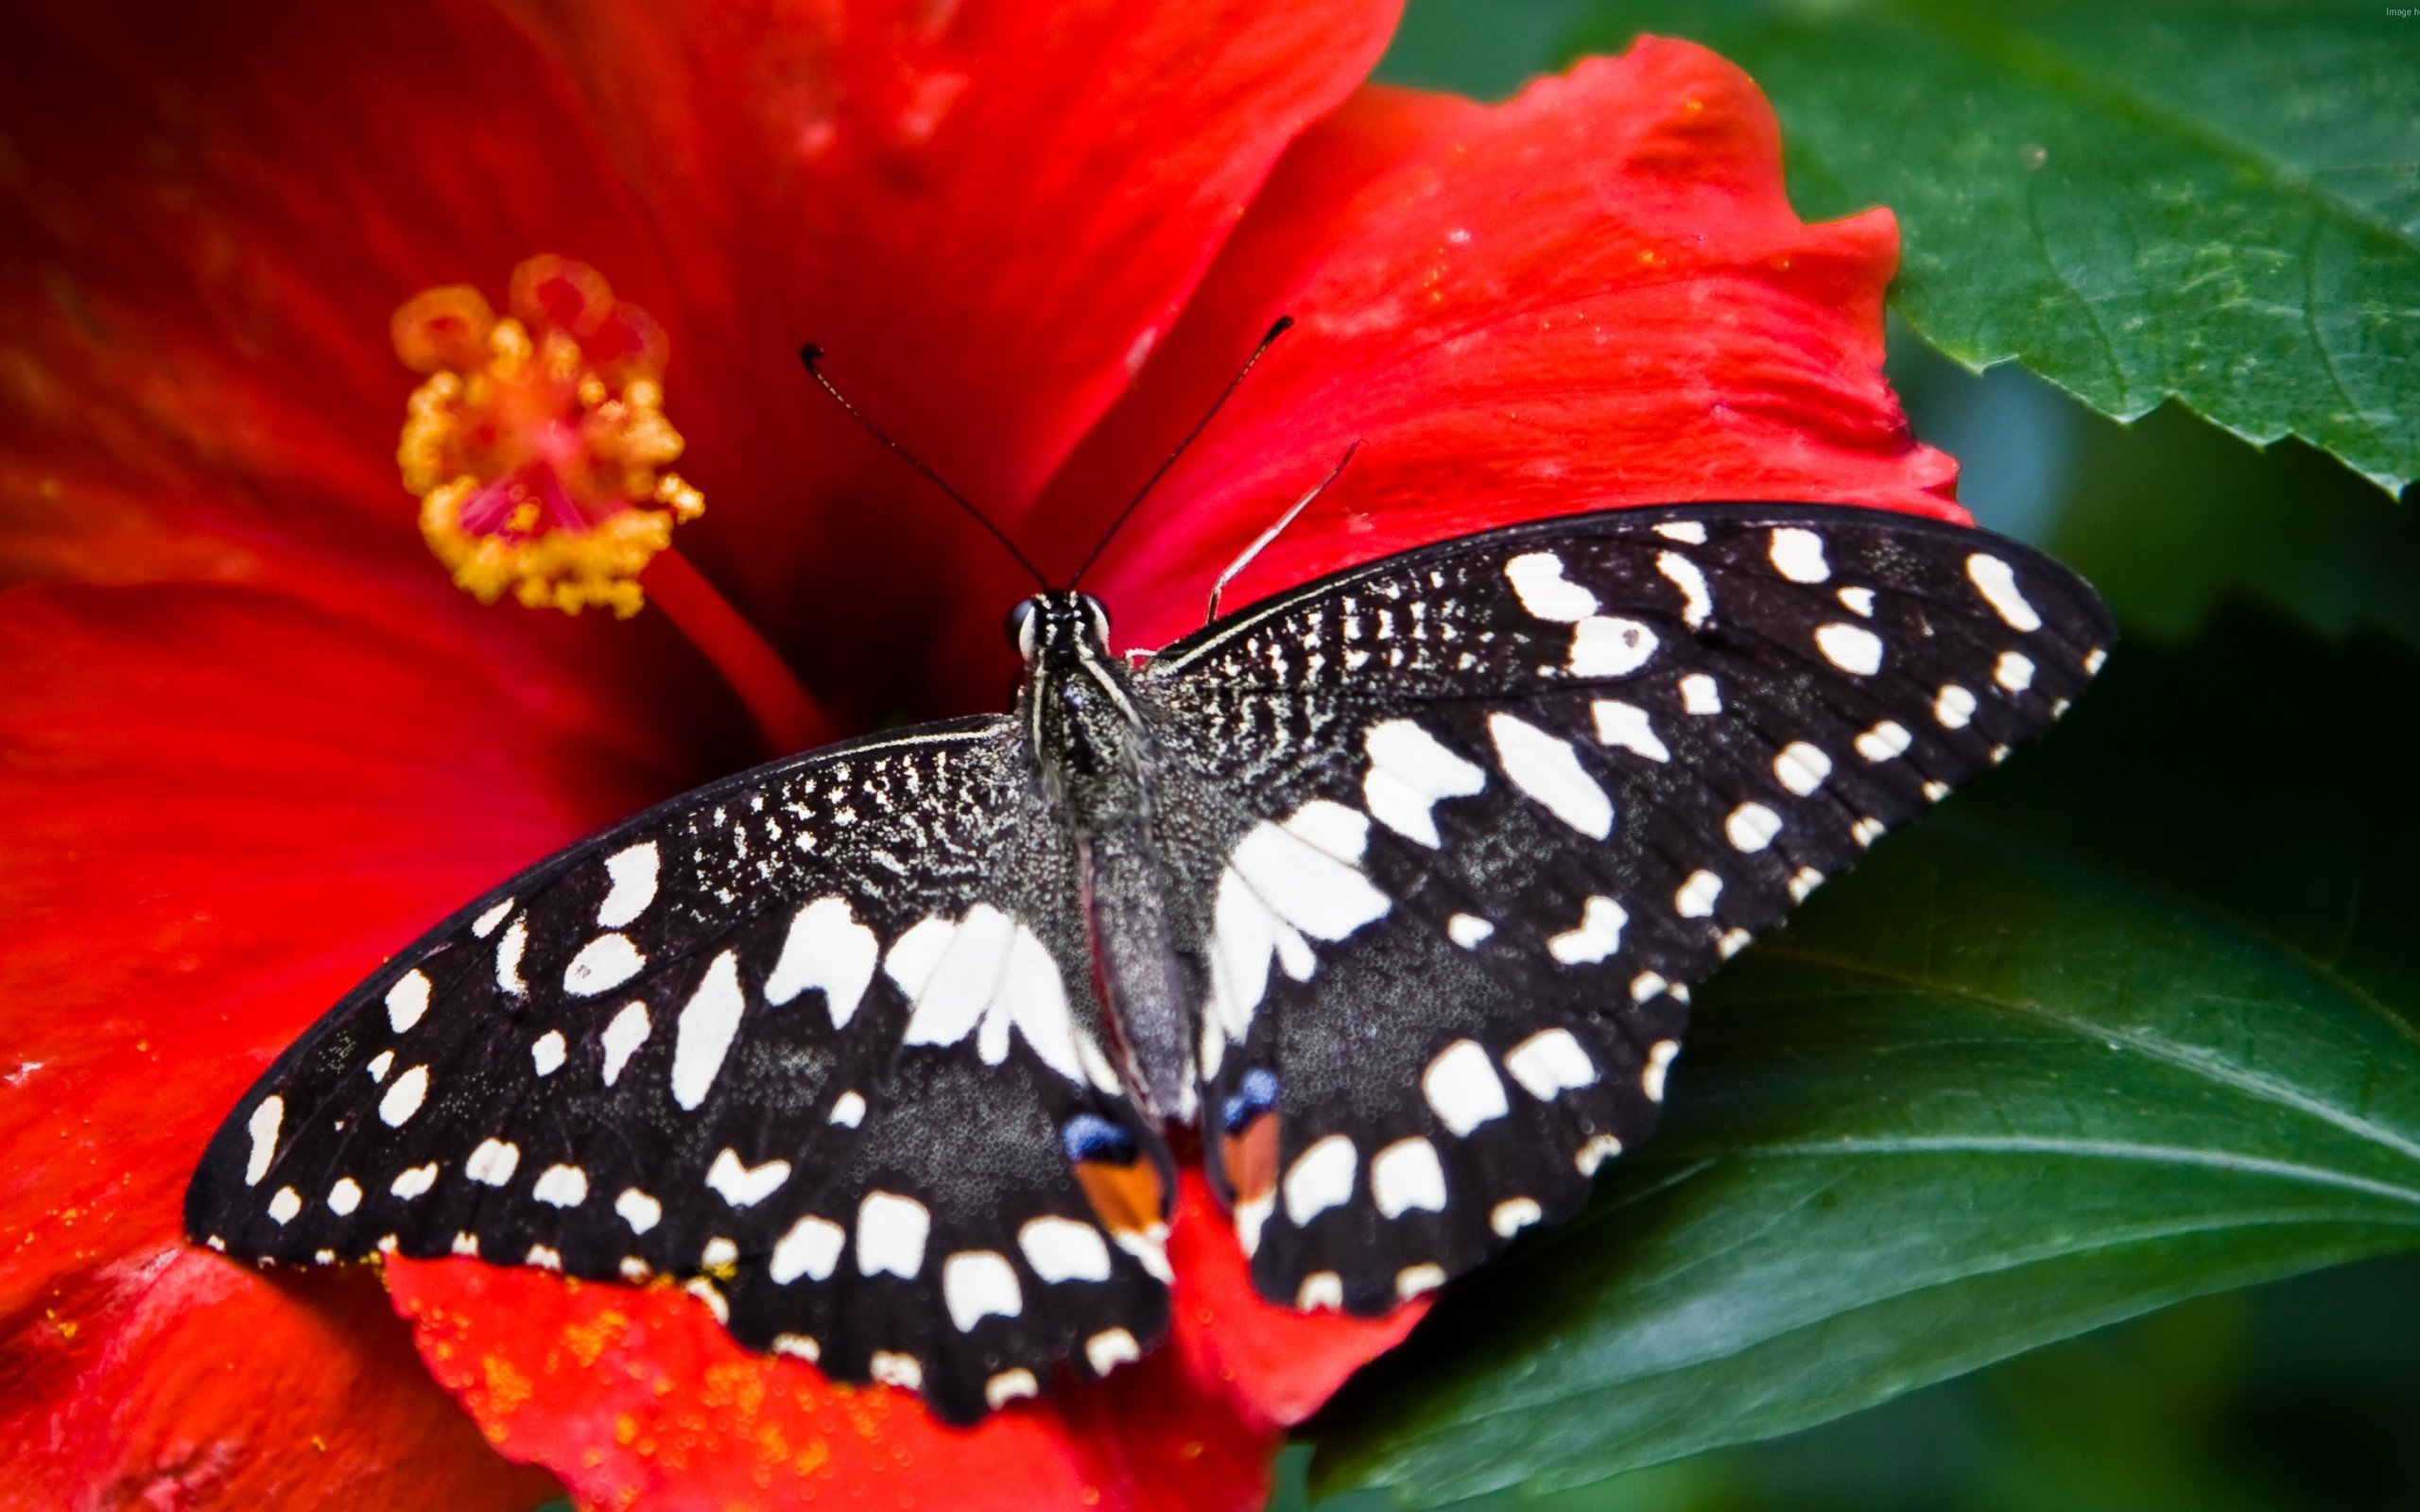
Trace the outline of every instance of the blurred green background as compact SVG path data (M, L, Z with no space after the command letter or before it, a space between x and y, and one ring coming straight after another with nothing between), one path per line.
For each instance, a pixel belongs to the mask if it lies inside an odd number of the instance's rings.
M2053 1346L1804 1433L1702 1455L1546 1498L1506 1493L1470 1506L1654 1512L1888 1512L1965 1508L1978 1512L2351 1512L2420 1506L2420 1256L2396 1256L2203 1299ZM1962 499L1982 524L2044 546L2092 578L2116 609L2137 655L2170 660L2189 686L2206 688L2231 665L2290 678L2299 646L2335 662L2408 668L2420 649L2420 515L2323 453L2293 440L2258 450L2173 404L2122 427L2012 364L1973 375L1893 321L1890 367L1918 436L1961 458ZM1497 99L1535 73L1561 65L1601 8L1583 0L1413 0L1381 78ZM2256 764L2235 762L2214 801L2247 815L2296 801L2290 769L2263 790ZM1305 1507L1307 1451L1288 1453L1274 1507ZM2247 868L2223 885L2291 897L2296 880ZM2349 734L2391 741L2399 711L2365 710ZM2128 860L2152 875L2207 862L2171 849ZM1380 1512L1388 1498L1364 1491L1319 1503L1336 1512ZM2366 770L2412 771L2420 761L2391 754ZM1810 214L1841 208L1797 197Z

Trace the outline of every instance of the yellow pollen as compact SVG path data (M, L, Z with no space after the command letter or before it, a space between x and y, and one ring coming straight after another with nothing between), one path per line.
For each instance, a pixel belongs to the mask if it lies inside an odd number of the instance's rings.
M523 605L574 613L596 605L627 618L645 604L637 576L670 542L673 526L703 512L703 495L667 469L684 443L664 414L661 378L668 349L662 330L641 308L616 300L595 268L544 254L521 263L510 278L510 314L500 318L475 288L457 284L424 291L396 311L390 332L399 359L426 377L411 396L396 456L405 487L420 498L423 536L460 589L489 604L510 592Z

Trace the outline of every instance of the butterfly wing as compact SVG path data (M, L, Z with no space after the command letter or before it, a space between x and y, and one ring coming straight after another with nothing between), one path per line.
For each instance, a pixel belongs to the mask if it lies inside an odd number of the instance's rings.
M463 1253L597 1278L682 1277L750 1347L815 1358L837 1379L920 1385L942 1414L962 1421L1046 1383L1056 1364L1102 1372L1164 1332L1166 1151L1110 1072L1084 943L1072 908L1074 863L1010 721L991 717L908 730L765 767L679 799L560 854L467 907L364 982L268 1071L211 1143L187 1194L188 1230L233 1255L285 1263Z
M1872 843L2048 727L2096 671L2114 627L2086 584L2040 554L1977 530L1837 506L1756 505L1627 509L1544 522L1426 547L1276 597L1169 647L1138 679L1166 730L1171 780L1200 838L1169 846L1207 902L1189 942L1207 984L1201 1062L1205 1149L1235 1206L1259 1290L1275 1299L1374 1312L1477 1264L1529 1225L1570 1212L1599 1163L1650 1132L1686 1023L1688 988Z

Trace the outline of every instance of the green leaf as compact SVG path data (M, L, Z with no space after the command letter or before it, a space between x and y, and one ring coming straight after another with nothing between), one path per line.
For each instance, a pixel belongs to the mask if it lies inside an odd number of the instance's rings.
M1906 249L1894 306L1922 335L1973 369L2014 357L2111 416L2132 421L2174 396L2231 430L2261 443L2298 434L2393 491L2420 474L2420 406L2409 403L2420 335L2420 21L2375 5L2322 8L2278 0L2034 0L1983 8L1947 0L1611 0L1583 37L1590 49L1617 50L1640 30L1701 39L1745 66L1772 98L1783 123L1795 198L1810 215L1887 203L1898 214Z
M2229 598L2256 597L2334 637L2363 627L2390 630L2415 646L2420 639L2420 510L2379 508L2377 489L2335 459L2296 439L2259 451L2175 404L2130 426L2108 421L2014 364L1972 375L1894 325L1890 370L1918 437L1961 459L1960 500L1981 524L2041 546L2091 580L2132 636L2185 643L2198 634Z
M1665 1134L1611 1168L1588 1211L1456 1288L1403 1354L1366 1374L1314 1428L1321 1489L1385 1485L1407 1505L1432 1506L1515 1483L1547 1491L1824 1420L2005 1356L2187 1297L2420 1243L2420 1035L2378 996L2415 1003L2411 843L2420 830L2408 779L2377 786L2390 712L2420 696L2420 667L2374 643L2341 651L2247 618L2190 656L2124 652L2066 731L1876 853L1707 988Z

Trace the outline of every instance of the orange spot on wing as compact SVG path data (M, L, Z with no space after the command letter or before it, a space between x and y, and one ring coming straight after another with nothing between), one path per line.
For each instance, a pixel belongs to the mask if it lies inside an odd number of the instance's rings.
M1272 1114L1265 1113L1251 1120L1240 1133L1223 1137L1219 1143L1222 1168L1237 1203L1250 1202L1272 1193L1277 1181L1278 1121Z
M1166 1224L1166 1193L1155 1168L1150 1160L1138 1159L1130 1164L1120 1165L1099 1160L1079 1161L1073 1169L1090 1204L1104 1226L1115 1233L1147 1234Z

